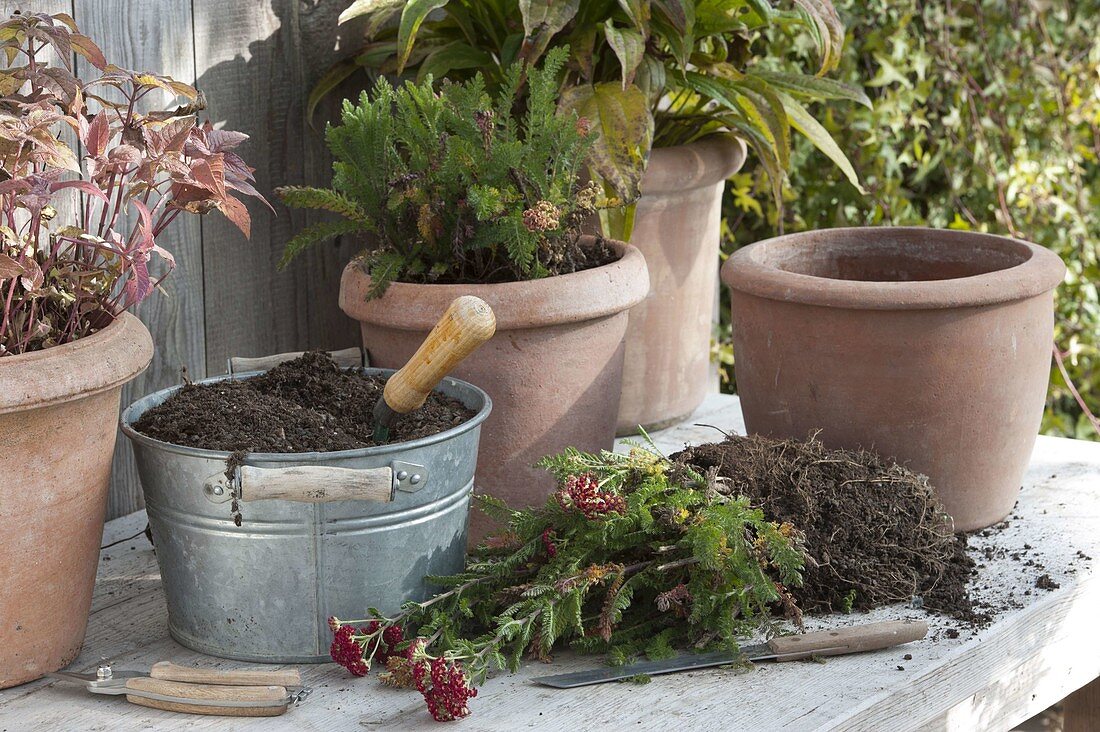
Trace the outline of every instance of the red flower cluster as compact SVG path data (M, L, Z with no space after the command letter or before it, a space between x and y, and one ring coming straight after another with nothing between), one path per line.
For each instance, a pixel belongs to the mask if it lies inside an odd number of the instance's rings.
M371 664L375 660L384 664L390 656L396 645L403 641L404 629L399 625L390 626L383 629L380 620L372 620L365 626L357 629L351 625L343 625L334 618L329 618L329 624L335 633L330 649L330 654L333 660L343 666L356 676L365 676L370 672Z
M470 686L468 677L460 664L447 661L443 658L433 658L428 662L421 662L414 665L413 674L417 688L423 696L433 718L437 721L449 721L469 716L468 700L477 695L477 689Z
M541 539L545 550L548 557L551 558L555 557L557 553L557 547L552 540L552 534L551 530L548 526L542 534Z
M600 490L597 479L590 472L577 476L568 476L564 486L555 494L558 502L564 511L576 510L581 512L588 520L611 513L626 514L626 505L623 497L611 492Z
M348 625L339 627L335 632L330 649L330 654L333 660L343 666L356 676L364 676L369 673L370 667L363 657L363 648L355 638L355 627Z

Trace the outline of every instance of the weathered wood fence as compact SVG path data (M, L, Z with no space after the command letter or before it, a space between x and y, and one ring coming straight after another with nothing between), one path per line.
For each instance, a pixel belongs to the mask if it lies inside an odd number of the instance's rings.
M320 132L308 126L304 108L310 87L338 55L337 16L350 2L344 0L0 0L4 18L13 11L72 14L82 30L99 44L110 62L127 68L159 72L195 85L207 95L209 120L252 136L240 150L248 163L256 167L257 188L272 200L276 214L248 200L253 219L251 240L247 240L220 214L178 218L159 243L175 255L178 267L164 285L165 293L156 293L136 312L152 331L157 351L150 369L124 391L123 403L180 381L181 367L194 379L223 373L229 355L253 356L312 347L339 348L357 344L355 325L337 309L339 275L354 249L339 243L303 257L293 268L280 272L275 268L284 243L313 216L288 209L274 199L272 188L284 184L325 184L331 167ZM141 491L128 440L118 436L108 517L126 514L142 507ZM320 121L334 110L334 99L317 113Z

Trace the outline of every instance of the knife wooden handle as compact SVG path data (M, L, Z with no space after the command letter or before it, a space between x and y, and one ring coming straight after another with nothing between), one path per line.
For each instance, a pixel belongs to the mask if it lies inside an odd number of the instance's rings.
M234 716L278 716L285 712L289 704L289 696L284 686L237 686L188 683L143 677L137 677L126 680L126 689L133 692L125 695L128 701L135 704L167 711L209 715ZM268 706L224 706L211 704L211 702L243 702L254 703L271 702ZM150 694L173 699L150 698Z
M256 686L271 685L287 687L300 687L302 684L300 671L296 668L276 670L255 669L222 670L194 668L178 665L168 661L162 661L153 665L149 675L155 679L190 683L241 686Z
M928 628L926 622L894 620L814 632L798 635L778 636L767 642L772 651L779 655L776 661L786 661L804 659L815 655L822 656L840 655L881 649L925 638Z
M388 379L384 389L384 402L397 414L407 413L421 406L429 394L446 374L474 350L494 335L496 327L495 315L489 305L478 297L467 295L455 299L415 353L405 365Z

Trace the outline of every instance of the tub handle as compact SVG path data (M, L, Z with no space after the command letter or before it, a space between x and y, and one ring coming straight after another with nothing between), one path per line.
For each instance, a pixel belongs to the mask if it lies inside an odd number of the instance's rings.
M242 501L281 500L314 503L359 500L391 502L398 487L394 479L394 469L390 467L358 469L318 466L293 466L282 468L262 468L245 465L237 468L232 481L222 473L208 478L204 483L204 493L209 500L219 503L235 498Z

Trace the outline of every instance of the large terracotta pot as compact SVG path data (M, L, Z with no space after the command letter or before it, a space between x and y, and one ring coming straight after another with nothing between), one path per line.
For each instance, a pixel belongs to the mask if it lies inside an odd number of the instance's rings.
M650 297L629 312L622 396L618 421L618 434L636 434L639 425L652 430L683 420L697 408L707 392L710 380L710 351L719 275L721 204L725 180L743 165L746 149L741 140L726 135L710 137L688 145L653 150L642 182L631 243L643 252L650 274Z
M799 439L820 428L822 441L831 446L872 449L927 475L960 532L997 523L1012 509L1039 428L1048 384L1053 330L1053 292L1066 270L1054 253L1027 242L984 234L914 228L848 228L801 233L759 242L736 252L723 267L722 278L731 287L736 380L747 427L752 432Z
M68 665L78 654L83 641L97 568L117 425L121 387L144 370L154 351L149 333L137 318L126 313L102 331L72 343L37 352L0 358L0 688L21 684Z
M635 247L614 243L623 256L615 263L581 272L537 280L484 285L426 285L393 283L382 298L366 300L370 279L354 261L345 269L341 285L340 308L361 323L364 346L369 350L372 365L393 368L403 366L453 299L466 293L481 297L495 310L497 333L457 368L455 375L484 389L493 400L493 411L483 427L476 477L476 489L499 497L518 507L541 504L554 488L554 479L533 464L569 445L591 452L612 447L622 382L624 337L628 310L642 300L648 291L646 262ZM482 537L491 525L479 511L471 517L471 543Z

